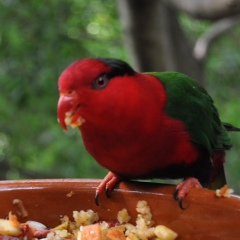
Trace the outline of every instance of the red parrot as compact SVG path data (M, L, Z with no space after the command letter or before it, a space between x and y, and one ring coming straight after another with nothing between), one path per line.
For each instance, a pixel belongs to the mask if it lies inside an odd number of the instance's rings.
M80 128L84 144L87 150L99 164L110 171L96 190L96 201L98 205L98 197L105 189L107 195L118 181L128 179L170 178L175 179L184 178L183 182L177 185L175 196L182 208L182 200L192 187L208 186L210 182L222 169L225 158L225 150L230 149L232 145L227 131L240 131L228 123L222 123L219 118L218 112L211 98L198 82L185 75L175 72L158 72L140 73L135 71L126 63L118 59L106 58L91 58L76 61L64 70L59 79L59 87L60 97L58 103L58 120L63 129L67 131L67 125Z

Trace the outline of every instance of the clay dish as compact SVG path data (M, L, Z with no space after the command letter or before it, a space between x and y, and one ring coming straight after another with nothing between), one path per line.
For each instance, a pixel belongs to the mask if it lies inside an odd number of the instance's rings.
M151 208L156 224L163 224L170 228L179 234L178 240L231 240L240 239L240 197L234 195L229 198L220 198L216 196L214 191L203 189L194 189L189 193L184 201L185 210L180 209L176 200L172 199L175 186L155 184L143 183L121 182L112 193L110 200L103 195L99 199L101 206L96 206L94 200L95 190L100 181L98 180L87 180L67 179L51 180L34 180L0 181L0 218L5 218L8 214L10 210L17 215L19 220L24 222L28 220L33 220L41 222L49 227L53 227L58 226L60 217L64 215L72 216L72 210L84 210L91 209L99 213L100 219L107 220L115 220L118 211L123 208L127 208L129 213L132 217L132 222L134 222L136 217L135 207L138 200L146 200ZM28 217L21 218L18 206L13 204L13 199L20 199L28 213Z

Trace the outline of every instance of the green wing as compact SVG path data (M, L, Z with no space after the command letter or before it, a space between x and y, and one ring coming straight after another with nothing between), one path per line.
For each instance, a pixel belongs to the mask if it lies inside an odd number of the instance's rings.
M188 132L190 133L191 141L199 146L204 148L211 154L214 149L227 149L231 148L231 141L225 128L219 119L219 115L211 97L210 97L206 91L198 82L183 74L175 72L170 72L154 73L156 72L147 74L149 74L157 77L164 85L167 95L167 102L165 110L167 115L173 118L184 122Z

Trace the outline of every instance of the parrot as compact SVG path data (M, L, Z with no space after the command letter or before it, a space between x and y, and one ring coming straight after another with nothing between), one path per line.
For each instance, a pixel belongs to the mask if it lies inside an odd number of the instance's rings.
M183 210L183 200L190 190L194 187L198 188L207 187L221 174L225 160L225 151L231 149L232 145L228 131L240 131L240 129L228 123L221 122L218 111L214 104L213 100L204 88L195 80L179 72L137 72L127 63L118 58L86 58L73 62L62 72L58 80L59 95L58 106L58 122L64 130L68 132L68 127L79 128L85 148L102 167L106 168L109 172L96 188L95 203L99 205L99 196L104 193L110 198L110 193L118 182L126 180L147 179L183 179L176 185L176 189L173 195Z

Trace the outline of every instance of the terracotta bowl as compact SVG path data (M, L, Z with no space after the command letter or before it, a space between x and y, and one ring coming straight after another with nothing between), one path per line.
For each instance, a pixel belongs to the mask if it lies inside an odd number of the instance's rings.
M90 180L63 179L59 180L36 180L0 181L0 218L5 218L10 210L17 215L19 211L18 206L13 204L13 199L20 199L28 213L28 217L22 218L19 216L20 221L34 220L41 222L49 227L53 227L59 224L60 216L66 215L72 216L72 210L84 210L91 209L98 212L101 219L108 220L116 220L117 212L123 208L127 208L134 223L136 216L135 206L138 200L146 200L151 208L156 224L162 224L167 226L179 234L178 240L196 239L201 240L211 239L212 240L231 240L240 239L240 197L234 196L227 198L222 198L216 197L214 191L203 189L193 189L187 196L184 201L185 210L180 209L177 202L173 198L174 186L144 183L121 182L112 193L110 200L103 195L99 199L101 206L96 206L94 200L95 190L100 181L98 180Z

